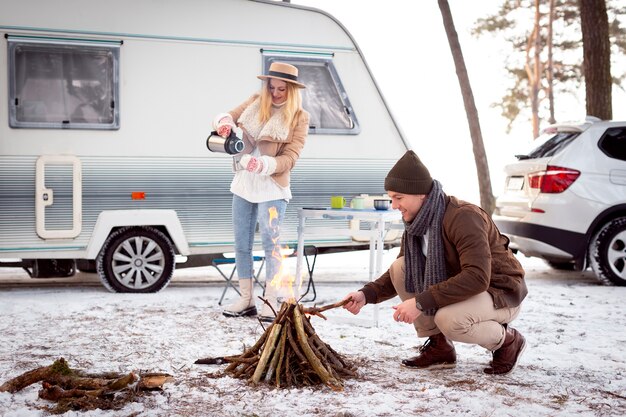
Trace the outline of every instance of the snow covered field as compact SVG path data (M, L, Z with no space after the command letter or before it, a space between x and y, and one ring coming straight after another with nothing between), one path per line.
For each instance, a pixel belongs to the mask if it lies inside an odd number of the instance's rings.
M394 322L391 318L393 301L380 306L379 327L372 326L373 306L367 306L358 325L345 310L330 311L326 322L314 316L311 322L323 340L358 366L360 377L345 381L344 392L334 392L325 387L287 390L248 386L244 381L227 377L211 379L208 375L224 367L192 365L195 359L239 353L257 340L263 330L255 319L224 319L217 303L222 290L216 270L205 268L178 271L172 284L161 293L145 295L112 294L96 285L14 286L0 288L0 384L30 369L51 364L56 359L64 356L72 367L93 372L116 371L159 371L174 374L175 382L165 385L164 391L150 393L119 411L94 411L64 415L93 416L394 416L398 415L467 416L626 416L626 316L624 308L626 289L598 285L590 272L565 272L551 270L536 260L523 259L530 293L515 326L527 337L528 347L517 369L508 376L492 377L481 372L491 357L483 348L457 344L458 364L454 370L418 371L401 368L399 360L416 354L419 342L411 326ZM319 305L338 301L349 291L360 288L369 258L366 252L319 256L315 274ZM45 406L51 404L37 398L38 385L14 394L0 393L0 416L46 416ZM385 266L398 254L393 250L385 254ZM0 273L0 283L7 277Z

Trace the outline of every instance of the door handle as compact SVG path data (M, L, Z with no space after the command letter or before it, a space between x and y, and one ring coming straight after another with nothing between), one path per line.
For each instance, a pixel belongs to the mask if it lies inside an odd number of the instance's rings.
M53 190L51 189L43 189L42 191L41 198L43 202L44 206L49 206L53 204Z

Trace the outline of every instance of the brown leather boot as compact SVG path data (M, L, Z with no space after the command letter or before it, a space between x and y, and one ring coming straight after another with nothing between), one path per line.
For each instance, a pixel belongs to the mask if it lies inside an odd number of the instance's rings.
M484 372L488 374L499 375L504 375L508 374L514 370L526 346L525 338L516 330L510 327L505 330L505 340L501 347L493 352L493 359L489 367L484 369Z
M429 337L425 343L419 348L420 354L413 358L402 360L402 365L410 368L421 369L437 369L454 368L456 365L456 352L453 344L441 333Z

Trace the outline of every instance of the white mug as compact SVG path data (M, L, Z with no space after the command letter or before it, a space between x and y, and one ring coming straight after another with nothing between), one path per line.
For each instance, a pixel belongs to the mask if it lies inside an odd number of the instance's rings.
M353 197L350 204L351 208L356 209L364 209L365 201L366 200L362 197Z

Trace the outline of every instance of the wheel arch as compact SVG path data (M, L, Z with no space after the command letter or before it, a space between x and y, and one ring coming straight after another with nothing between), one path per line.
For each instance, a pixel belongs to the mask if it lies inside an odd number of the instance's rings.
M176 211L172 210L113 210L100 212L87 247L86 259L96 259L103 245L110 234L117 229L122 227L143 226L151 226L157 228L162 232L172 241L175 252L184 255L190 255L190 249L181 224Z
M610 221L620 217L626 217L626 203L624 204L620 204L609 208L600 213L594 220L589 227L586 234L589 240L601 229L603 225Z
M585 258L588 256L588 248L592 238L596 235L605 224L617 218L622 217L626 217L626 204L619 204L609 208L600 213L594 220L589 227L586 233L586 241L587 243L584 250Z

